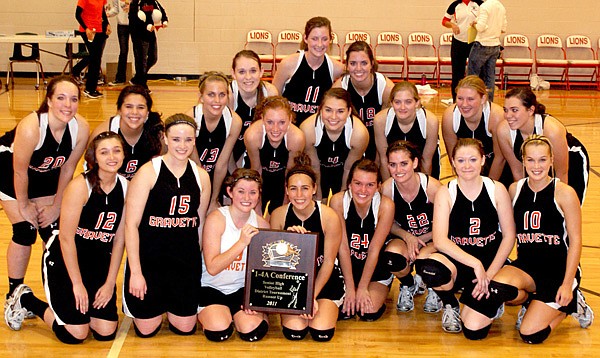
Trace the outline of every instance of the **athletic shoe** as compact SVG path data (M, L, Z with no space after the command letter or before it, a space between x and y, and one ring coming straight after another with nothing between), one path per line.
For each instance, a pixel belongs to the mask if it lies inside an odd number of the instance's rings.
M116 86L120 86L125 85L125 82L123 81L118 81L114 80L116 81L112 81L108 83L108 86L112 87Z
M442 319L442 327L445 332L454 333L458 333L462 331L462 323L460 317L459 307L453 307L448 303L444 308Z
M96 91L91 92L87 90L83 90L85 91L83 92L86 97L92 99L97 99L103 97L103 94L100 92L96 90Z
M10 329L15 330L20 330L27 310L21 306L20 299L23 294L32 292L29 286L24 284L20 284L13 292L11 296L7 300L4 314L6 323Z
M441 100L441 103L445 105L445 106L449 106L453 104L453 100L454 99L451 98L447 99Z
M408 312L414 310L414 302L413 298L417 286L415 282L415 285L408 287L410 286L401 285L396 306L397 310L401 312Z
M515 325L516 330L520 330L521 324L525 314L527 310L527 308L524 304L519 311L517 317L517 319Z
M417 284L417 289L415 293L415 295L422 295L426 292L427 288L426 284L423 281L420 275L416 274L415 273L414 279L416 286Z
M577 293L577 312L572 314L573 317L578 320L579 324L580 324L581 328L588 328L593 322L594 318L594 314L590 306L586 303L585 298L582 292L578 288Z
M442 310L443 304L441 300L438 295L437 295L433 289L430 288L426 290L428 293L423 307L423 311L427 313L436 313Z
M505 307L504 302L498 309L496 315L491 319L495 320L498 319L502 317L505 311Z

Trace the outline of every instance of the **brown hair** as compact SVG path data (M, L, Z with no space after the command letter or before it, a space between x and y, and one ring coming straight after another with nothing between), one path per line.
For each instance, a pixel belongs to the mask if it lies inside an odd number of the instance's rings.
M481 157L485 157L485 153L484 151L482 142L479 140L474 138L470 138L466 137L468 138L459 138L454 147L452 151L452 158L455 158L456 152L462 147L473 147L478 151L481 156Z
M47 86L45 99L41 103L37 111L38 115L43 113L47 113L49 110L48 102L54 94L56 90L57 85L62 82L68 82L73 84L77 88L78 94L78 99L81 99L81 92L78 84L72 76L66 75L61 75L51 79Z
M515 97L519 99L523 105L528 109L534 106L534 114L545 114L546 109L545 105L538 102L536 96L529 86L524 87L516 87L509 90L505 95L505 100L509 98Z
M413 161L418 158L418 166L416 170L419 171L421 170L421 154L419 148L413 143L409 141L403 140L397 140L387 147L386 154L389 162L390 155L395 152L401 151L406 152L411 160Z
M289 102L287 98L280 96L273 96L264 98L257 106L253 122L263 118L265 112L270 109L281 109L285 110L288 114L290 118L291 123L295 123L295 114L292 110Z
M375 162L371 160L366 158L361 158L363 159L359 159L353 163L348 176L346 184L349 187L353 179L354 174L356 170L360 170L371 173L377 173L377 182L380 183L382 182L382 177L380 172L379 167Z
M232 63L232 68L234 72L237 67L237 60L242 57L246 58L251 59L257 62L259 70L263 68L262 67L259 55L255 52L251 50L242 50L237 53L234 57ZM256 104L260 103L264 98L264 92L265 84L261 79L257 88L257 95Z
M304 174L308 176L312 180L313 186L316 185L317 179L316 174L311 165L311 160L309 156L304 152L299 152L294 159L294 166L286 172L285 181L287 187L289 179L292 175L300 174Z
M229 188L233 189L238 181L243 180L253 181L257 182L259 187L259 191L263 190L262 189L262 180L260 175L257 170L251 169L241 168L237 168L231 175L227 176L223 182L223 188Z
M194 119L191 117L185 114L181 113L177 113L170 116L165 120L165 132L167 132L169 128L175 125L180 124L187 124L191 126L196 130L197 130L197 125Z
M84 157L85 160L89 169L83 174L88 181L91 186L93 191L97 193L101 193L101 180L98 173L99 169L97 162L96 151L98 147L100 142L110 139L117 139L123 148L124 145L123 140L119 134L111 131L105 131L100 133L95 137L92 140L89 144L85 152Z
M418 91L414 83L407 81L403 81L396 83L393 87L390 93L390 97L389 98L390 104L392 103L394 98L397 93L403 91L407 91L411 93L415 101L420 101L420 97L419 96Z
M119 94L117 101L117 109L120 110L126 99L129 95L136 94L141 96L145 99L148 110L148 117L143 126L143 130L138 142L148 146L153 155L157 155L161 153L162 149L162 144L161 140L164 129L164 125L161 119L161 114L157 112L153 112L152 109L153 101L148 90L142 86L138 85L130 85L123 88Z
M214 81L221 82L225 83L225 86L228 87L230 82L229 78L224 74L222 72L216 71L208 71L210 72L206 72L200 76L199 81L199 89L200 93L203 93L205 89L207 81L208 82L212 82Z
M346 69L349 61L349 57L352 52L365 52L370 60L372 68L371 69L371 73L375 73L377 71L378 65L371 47L367 42L360 40L351 44L346 51Z
M327 27L329 31L329 38L332 39L332 30L331 23L329 19L325 17L314 17L309 19L305 25L304 33L303 37L308 37L310 33L314 28L323 27ZM300 50L306 50L308 48L306 43L303 38L300 44Z

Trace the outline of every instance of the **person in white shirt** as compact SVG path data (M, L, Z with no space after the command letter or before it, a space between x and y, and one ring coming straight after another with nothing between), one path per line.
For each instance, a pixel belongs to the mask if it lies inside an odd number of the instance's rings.
M487 0L480 6L478 17L472 24L477 30L477 34L469 55L469 59L467 73L477 75L484 81L489 92L489 101L493 102L495 83L495 69L496 61L500 53L500 34L506 32L507 25L506 10L502 3L498 0Z
M442 25L447 28L451 29L453 33L451 48L450 53L452 65L452 80L451 85L452 101L442 102L449 105L456 102L456 88L459 82L465 75L467 63L472 44L468 42L468 29L472 23L476 20L479 8L483 1L481 0L454 0L449 6L442 20Z

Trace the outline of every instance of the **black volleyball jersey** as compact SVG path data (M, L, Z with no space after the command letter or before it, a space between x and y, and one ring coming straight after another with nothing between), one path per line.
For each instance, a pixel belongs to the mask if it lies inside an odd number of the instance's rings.
M317 258L316 256L317 264L317 271L319 270L324 260L324 244L325 236L323 230L321 218L321 203L317 200L315 203L315 208L312 214L304 221L298 218L293 209L293 205L289 202L287 209L285 218L284 229L293 226L301 226L305 228L309 231L318 233Z
M289 152L287 146L287 133L277 148L274 148L268 140L265 129L263 124L263 142L259 151L261 165L263 185L262 196L262 208L265 209L267 202L271 201L269 208L270 212L283 204L285 180L285 174L289 157Z
M494 181L486 177L482 177L483 183L481 190L477 198L473 201L466 198L458 185L457 178L448 183L449 190L452 202L452 207L449 218L448 237L464 251L480 260L486 269L490 266L496 254L502 240L502 235L499 229L499 222L497 210L495 203L495 186Z
M487 175L488 173L494 158L492 134L489 129L490 113L491 108L489 102L485 102L481 119L478 126L475 130L471 130L467 125L457 106L456 105L453 114L453 130L457 137L457 139L464 138L474 138L479 140L482 142L484 151L486 157L485 161L485 165L482 171L482 175Z
M33 152L29 162L28 171L28 198L35 198L47 196L56 194L60 173L60 169L69 158L75 147L79 129L75 116L67 124L60 142L56 141L51 131L48 121L48 113L42 113L38 115L39 125L39 140ZM14 191L14 177L13 160L15 128L4 135L0 141L0 154L2 157L1 162L4 170L7 170L2 176L0 187L1 191L10 196L16 198Z
M125 158L119 171L126 179L130 180L141 166L150 160L151 158L159 153L151 151L149 146L144 143L139 142L133 145L130 145L125 138L120 128L120 115L116 115L110 119L109 130L112 132L118 133L123 142ZM146 131L146 127L142 130Z
M358 284L363 272L368 253L369 246L374 234L377 225L379 208L381 200L380 192L376 192L373 198L368 212L364 219L357 213L355 205L352 199L352 193L347 189L344 193L343 202L344 215L347 238L349 245L352 268L355 284Z
M535 194L528 185L528 177L517 181L516 194L513 200L514 217L516 226L517 246L518 259L527 261L539 267L541 271L559 272L564 275L566 269L567 255L569 247L569 241L564 214L555 201L556 178L540 191Z
M194 118L198 128L196 134L196 145L200 162L202 166L208 173L212 182L215 166L227 139L229 137L233 118L229 107L224 107L222 115L217 125L212 132L207 129L206 125L203 125L205 120L202 111L202 104L199 104L194 107Z
M91 185L87 179L85 180L88 188L88 202L83 206L75 235L75 242L80 263L84 263L88 267L103 267L107 269L109 267L113 244L113 240L123 216L123 212L125 195L127 190L128 182L124 177L117 175L115 187L108 193L92 191Z
M176 178L163 161L163 156L152 158L152 164L157 175L156 181L148 196L146 204L139 227L140 247L140 259L145 252L149 257L163 256L176 257L181 255L177 245L184 245L184 247L199 247L198 240L198 228L200 221L198 214L198 209L202 192L199 175L196 165L189 159L186 169L181 178Z
M390 182L392 188L391 192L395 207L395 214L394 218L396 223L404 230L417 237L428 233L432 231L433 209L433 204L429 199L427 193L427 187L429 180L429 176L418 172L420 183L418 194L410 203L406 202L398 190L394 180Z
M374 131L374 117L381 109L383 105L383 95L386 85L386 81L384 75L375 71L373 84L369 92L363 97L357 92L352 83L348 74L344 75L341 80L341 86L350 93L352 103L359 116L367 128L369 135L369 142L364 155L367 159L375 160L377 151L376 149Z
M569 164L568 171L568 184L575 189L581 204L583 205L589 180L589 172L590 168L589 161L589 157L586 148L577 138L567 131L566 136L567 145L569 150L568 155ZM522 156L521 147L524 141L522 133L518 130L510 130L511 139L513 146L513 152L518 160L522 162ZM548 114L541 115L535 113L534 120L534 129L533 134L543 135L544 122Z
M69 121L60 142L57 142L53 136L48 123L48 113L43 113L39 115L40 129L40 139L31 157L28 169L29 187L28 186L29 198L35 198L55 194L57 189L60 175L60 169L70 156L75 147L78 133L78 124L76 119L74 118Z
M305 57L305 51L299 51L298 61L293 74L285 84L282 92L282 96L288 99L293 110L296 114L296 120L295 124L298 126L307 118L311 115L316 113L324 93L332 87L333 81L333 62L326 53L323 62L319 68L314 70L310 67Z
M410 130L406 133L402 131L397 121L393 107L390 107L387 113L385 129L385 136L386 136L388 145L389 145L398 140L406 140L416 145L422 155L426 142L427 134L427 119L425 109L421 108L416 111L416 117ZM439 180L440 168L440 162L439 139L438 144L432 159L432 171L431 176ZM437 133L432 133L428 135L432 135L437 136Z
M330 191L334 194L341 190L345 162L349 154L351 146L350 144L353 130L353 119L351 115L347 117L343 130L339 137L334 141L331 140L320 115L318 115L315 122L315 145L320 164L320 184L323 197L328 197Z
M253 121L255 113L255 107L250 107L242 98L237 81L233 80L231 84L232 95L234 99L233 110L240 116L242 123L240 134L233 148L233 157L236 162L240 159L242 155L246 156L246 148L244 142L244 136L245 132ZM259 90L262 90L263 98L267 98L268 94L266 87L259 85ZM245 164L249 167L249 160L245 160Z

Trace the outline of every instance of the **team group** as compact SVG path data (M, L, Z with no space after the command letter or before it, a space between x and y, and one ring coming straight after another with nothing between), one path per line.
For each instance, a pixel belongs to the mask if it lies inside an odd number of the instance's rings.
M165 312L171 332L181 335L194 335L198 321L207 340L224 341L236 330L243 341L261 340L269 330L267 314L242 309L247 247L260 228L319 233L314 311L309 315L281 315L282 335L291 340L303 339L309 332L315 341L331 341L338 319L379 320L395 276L400 280L397 309L404 312L414 310L413 295L426 292L425 312L442 312L442 329L476 340L486 337L493 320L502 316L504 303L523 305L516 325L525 343L541 343L569 313L586 329L593 322L593 312L580 292L581 212L590 164L585 149L537 100L530 88L513 88L506 92L504 107L489 101L486 85L478 76L466 76L456 86L456 104L448 107L442 117L442 136L456 177L446 185L440 184L439 122L434 114L422 107L416 86L408 81L394 84L378 72L370 46L359 40L347 49L345 66L327 56L332 30L328 19L316 16L306 23L301 50L280 62L272 84L261 81L262 71L257 53L242 50L233 58L231 83L222 73L210 72L201 77L199 103L187 112L160 119L148 90L140 85L125 86L117 99L117 114L90 132L88 123L77 112L81 91L71 77L57 77L50 81L43 104L0 139L0 167L8 171L0 180L0 201L14 231L7 253L9 284L4 318L11 329L18 330L29 315L43 319L62 343L82 343L91 332L97 340L114 340L118 323L115 284L125 248L127 252L122 297L123 313L133 318L135 333L142 338L158 334ZM38 231L44 243L43 272L47 303L37 298L23 280ZM87 170L72 180L78 160L84 155ZM507 260L516 240L518 257L513 261Z

